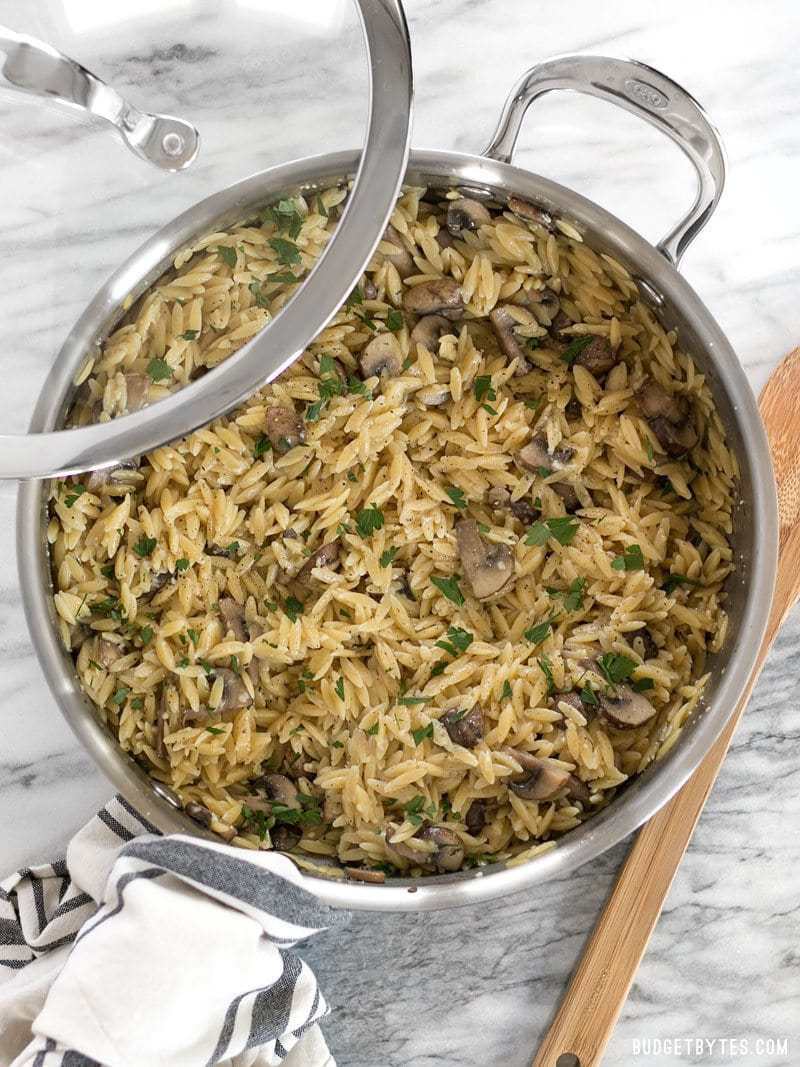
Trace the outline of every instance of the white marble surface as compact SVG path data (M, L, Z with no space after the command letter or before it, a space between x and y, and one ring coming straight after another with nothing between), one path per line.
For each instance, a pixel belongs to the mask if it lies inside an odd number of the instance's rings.
M0 22L47 38L93 66L144 106L190 117L204 132L203 154L192 172L169 180L144 169L94 126L29 101L16 105L0 90L0 347L5 375L0 407L4 427L22 429L50 356L97 285L152 229L207 192L271 162L357 142L362 109L353 89L364 84L357 49L346 32L326 49L318 20L335 19L336 0L291 5L298 12L316 7L317 29L304 41L287 20L275 34L280 3L163 1L159 31L145 34L135 20L116 31L100 0L0 1ZM790 0L758 5L741 0L675 4L526 0L408 0L416 64L415 145L477 150L487 141L508 86L527 65L548 54L577 50L637 57L673 75L702 100L725 137L730 161L730 182L717 214L685 259L684 272L726 330L756 389L800 335L800 121L800 9ZM695 836L607 1054L607 1064L744 1064L767 1067L800 1063L800 879L798 720L800 619L792 618L774 651ZM440 914L357 916L335 944L322 938L306 951L335 1007L326 1029L342 1067L525 1066L545 1027L625 852L622 846L571 877L495 903ZM111 791L61 720L40 672L27 634L14 567L14 489L0 486L0 724L0 871L54 854ZM525 126L517 161L587 193L655 240L687 203L692 189L687 166L674 148L632 118L591 100L554 96L542 102ZM747 1053L636 1055L637 1039L748 1038ZM789 1038L789 1054L756 1050L758 1038ZM157 5L139 0L138 12Z

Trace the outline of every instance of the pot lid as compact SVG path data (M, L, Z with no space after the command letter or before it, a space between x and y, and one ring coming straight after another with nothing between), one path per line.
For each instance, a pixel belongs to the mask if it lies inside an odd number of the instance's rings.
M102 287L67 337L59 359L73 359L75 413L67 430L25 435L33 398L42 388L45 352L37 352L26 375L14 374L0 403L4 428L24 431L0 434L0 479L53 477L109 467L179 438L231 410L294 361L352 293L384 232L403 178L408 157L412 98L410 45L401 0L300 0L292 5L270 0L239 0L223 6L189 0L127 1L112 6L90 0L62 0L13 30L0 26L0 106L21 135L14 168L5 168L5 204L0 211L21 236L16 252L24 266L20 319L7 319L0 336L7 347L24 314L23 352L36 343L38 318L50 352L63 293L84 305L125 243L126 226L140 235L161 226ZM278 188L282 167L272 169L260 204L241 193L258 189L258 175L207 197L169 222L176 212L251 169L334 146L345 129L352 138L353 111L363 144L358 171L334 183ZM56 231L29 245L44 197L56 219ZM353 74L359 24L363 35L368 77ZM152 290L155 283L171 295L169 322ZM70 106L78 121L46 105L44 98Z

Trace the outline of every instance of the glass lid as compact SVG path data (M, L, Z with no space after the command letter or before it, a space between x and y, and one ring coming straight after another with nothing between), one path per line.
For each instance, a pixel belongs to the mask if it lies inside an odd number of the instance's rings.
M1 394L0 479L53 477L112 467L185 435L231 410L293 362L349 298L384 232L403 178L408 155L412 84L409 36L399 0L156 0L48 0L31 6L0 0L0 101L4 133L0 179L5 311L0 328L8 376ZM65 429L50 430L54 397L68 414Z

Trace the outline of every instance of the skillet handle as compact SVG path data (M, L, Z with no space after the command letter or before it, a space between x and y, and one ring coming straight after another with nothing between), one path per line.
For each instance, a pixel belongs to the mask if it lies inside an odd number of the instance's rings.
M692 163L698 180L697 194L694 203L685 215L656 247L676 268L687 247L711 216L723 191L726 170L724 150L718 133L697 101L676 82L650 67L637 61L590 55L564 55L544 61L529 70L512 90L505 104L495 132L483 155L510 164L523 119L528 108L539 97L554 90L571 90L606 100L644 119L675 142Z
M105 120L115 127L128 148L140 158L164 170L177 171L189 166L196 156L199 145L199 133L190 123L172 116L141 112L117 93L114 89L77 62L41 40L0 26L0 88L38 96L71 108L87 112Z

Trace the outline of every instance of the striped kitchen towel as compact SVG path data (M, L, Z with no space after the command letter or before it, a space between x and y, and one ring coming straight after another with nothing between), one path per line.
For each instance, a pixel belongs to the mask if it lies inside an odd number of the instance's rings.
M70 842L65 860L20 871L0 883L0 1067L235 1067L336 1067L317 1023L329 1011L312 972L292 950L299 940L348 921L349 914L323 905L300 886L296 866L279 853L247 851L182 835L162 836L121 797L116 797Z

